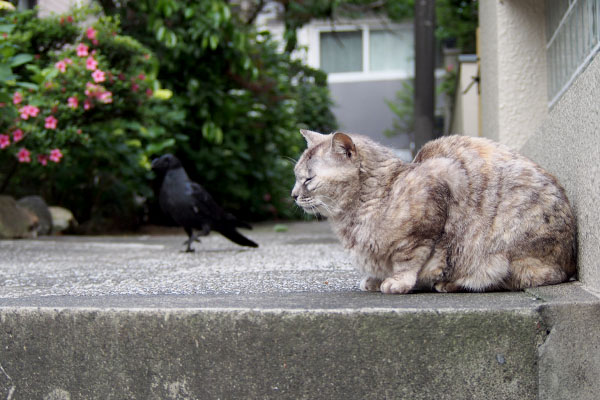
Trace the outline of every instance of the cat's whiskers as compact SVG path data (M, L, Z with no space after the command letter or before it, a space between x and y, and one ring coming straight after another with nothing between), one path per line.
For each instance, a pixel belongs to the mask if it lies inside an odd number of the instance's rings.
M281 159L285 161L287 161L294 165L296 165L298 161L298 160L292 158L287 156L282 156Z

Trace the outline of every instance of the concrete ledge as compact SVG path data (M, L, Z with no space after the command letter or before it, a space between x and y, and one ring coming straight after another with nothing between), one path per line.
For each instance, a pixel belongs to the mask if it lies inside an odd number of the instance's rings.
M186 258L171 250L178 247L181 238L160 238L166 247L137 252L137 246L112 246L112 265L101 243L132 243L130 238L54 239L47 241L0 242L5 258L0 261L0 277L4 284L0 301L0 398L15 399L227 399L232 398L347 399L383 398L418 399L595 399L600 388L596 378L599 370L597 325L600 321L600 301L577 282L521 292L473 294L442 294L418 293L402 297L358 292L353 269L348 269L336 243L332 243L325 225L294 225L286 235L274 236L269 228L259 229L254 238L265 244L257 254L238 253L238 259L263 259L261 265L228 265L229 245L212 237L205 241L206 251ZM215 277L180 294L173 292L182 276L205 275L208 269L214 276L228 271L230 286L214 291ZM163 287L141 272L169 260L165 253L182 262L164 264ZM262 268L265 274L280 272L282 280L244 283L257 277L255 268ZM340 269L332 269L324 256L308 259L293 257L295 253L329 254ZM58 270L31 261L33 248L46 249L39 259L49 260ZM51 295L47 293L82 292L88 287L90 295ZM285 258L277 260L282 249L296 263L289 267ZM94 262L76 258L83 247ZM100 275L108 280L91 285L88 280ZM158 294L148 294L144 287L162 287ZM27 291L20 285L19 274L26 274ZM108 279L122 292L111 294ZM207 263L214 255L223 265ZM316 244L307 237L318 237L322 244Z
M159 309L155 308L122 309L80 308L23 308L5 307L0 310L0 358L3 372L0 376L5 396L12 390L14 399L42 398L57 390L74 398L204 399L223 398L399 398L424 399L439 398L534 399L537 391L537 346L542 342L546 332L537 313L524 307L513 309L434 310L427 308L326 309L194 308Z

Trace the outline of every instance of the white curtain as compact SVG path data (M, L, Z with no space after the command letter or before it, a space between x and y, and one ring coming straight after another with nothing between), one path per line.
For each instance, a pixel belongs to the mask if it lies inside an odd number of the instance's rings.
M362 31L356 31L332 32L322 32L320 35L320 68L328 73L349 72L358 72L362 71Z
M371 30L369 36L370 60L370 71L402 71L408 74L412 74L414 66L414 42L412 30L399 30L395 31L385 30Z

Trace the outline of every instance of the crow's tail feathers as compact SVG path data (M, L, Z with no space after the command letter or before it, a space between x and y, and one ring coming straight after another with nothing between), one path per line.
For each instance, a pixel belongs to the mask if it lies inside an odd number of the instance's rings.
M233 215L229 213L225 213L225 220L230 223L234 226L236 227L248 229L252 230L252 226L246 222L242 221L238 219Z
M252 241L241 234L233 227L229 227L221 229L214 229L218 232L233 242L239 245L243 246L254 247L258 247L258 244Z

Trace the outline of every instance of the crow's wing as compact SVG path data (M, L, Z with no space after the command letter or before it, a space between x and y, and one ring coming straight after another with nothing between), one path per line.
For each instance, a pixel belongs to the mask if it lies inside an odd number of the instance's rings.
M186 190L193 199L193 211L197 214L211 221L219 221L223 216L224 212L222 208L216 203L212 197L200 184L190 181L186 186Z

